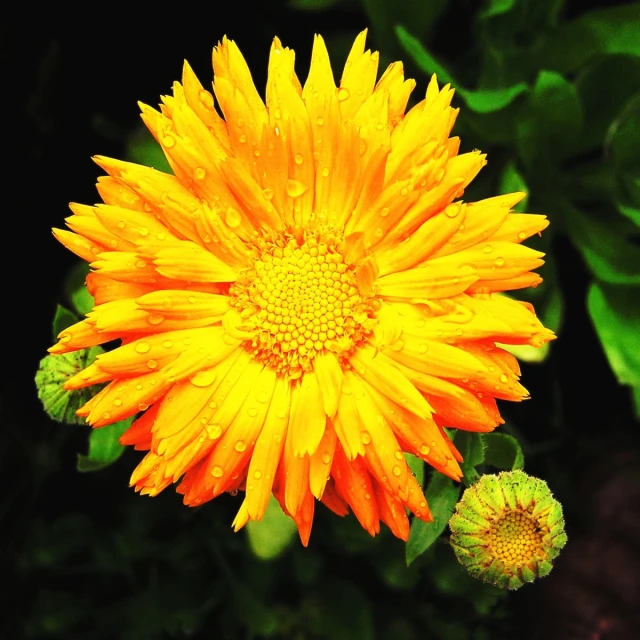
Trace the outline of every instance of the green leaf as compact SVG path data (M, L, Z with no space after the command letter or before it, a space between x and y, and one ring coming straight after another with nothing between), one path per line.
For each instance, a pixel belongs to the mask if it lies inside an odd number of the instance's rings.
M396 26L396 34L401 45L419 67L428 75L436 74L440 84L450 83L465 102L470 109L478 113L484 114L501 110L510 104L521 94L528 90L527 83L522 82L512 86L498 89L470 90L463 88L453 77L426 49L419 40L412 35L402 26Z
M128 137L127 144L127 158L133 162L146 166L151 167L166 173L173 173L161 147L145 127L139 127Z
M540 71L528 101L524 106L516 128L517 132L516 145L520 158L530 167L540 158L556 161L568 155L574 147L583 126L583 109L575 87L559 74L551 71Z
M276 499L272 495L262 521L249 521L245 527L251 549L256 556L262 560L273 560L281 556L290 545L296 536L297 530L295 522L283 512Z
M585 151L593 149L602 145L606 134L611 126L620 116L625 105L640 88L640 58L628 56L609 56L594 60L576 79L575 86L584 109L584 116L588 126L584 128L579 141L579 151Z
M514 208L515 212L527 212L529 198L528 194L529 190L524 178L517 168L514 161L510 160L505 166L500 177L499 190L499 194L507 194L517 192L523 192L528 195L519 203Z
M83 261L77 264L70 272L65 281L65 289L75 312L81 316L84 316L92 310L94 306L94 299L88 291L85 283L86 277L90 270L88 264Z
M493 433L484 434L484 439L486 447L485 460L486 464L502 470L524 469L524 456L520 445L517 439L510 435L505 433Z
M628 206L622 204L618 204L619 211L634 223L638 226L640 226L640 208L636 208Z
M597 56L605 54L626 54L640 56L640 1L593 11L583 14L575 20L551 32L548 37L541 42L538 53L537 66L556 70L566 73L574 72Z
M125 447L118 442L120 437L130 426L134 418L133 416L125 420L103 427L92 429L89 438L89 446L88 455L77 454L77 470L81 472L89 472L101 470L116 461L123 454Z
M636 388L640 388L640 289L610 286L600 283L593 283L589 289L587 299L588 310L597 334L611 367L619 382Z
M40 361L40 365L35 377L38 396L42 403L45 411L53 420L68 424L84 424L86 420L76 415L76 411L92 398L100 388L94 386L74 391L68 391L63 388L64 383L91 364L95 359L97 355L103 352L102 347L91 347L91 348L70 353L55 355L48 355Z
M446 7L448 0L431 0L427 3L420 0L407 0L403 2L392 2L388 0L362 0L363 7L369 18L374 29L376 40L380 42L382 51L392 54L397 46L394 30L394 25L403 24L411 25L413 33L424 39L428 39L437 22L438 18Z
M57 305L57 306L52 325L53 335L54 340L57 340L58 335L66 328L78 322L79 318L73 313L61 305Z
M440 536L444 530L453 512L461 490L461 486L442 474L434 471L425 493L434 521L428 523L415 518L411 526L409 539L406 546L406 560L408 565L427 550Z
M556 210L562 213L568 235L575 244L582 255L593 274L601 280L610 284L635 285L640 284L640 248L629 242L623 228L612 220L602 221L584 213L574 207L566 201L558 201Z
M459 431L456 436L456 446L464 459L460 466L464 474L463 481L466 486L474 484L480 477L476 467L484 462L485 458L485 448L482 435L478 433L463 431Z
M407 462L419 485L422 487L424 482L424 473L425 465L424 461L417 457L411 454L406 453L405 458Z
M489 0L487 8L479 14L479 18L485 19L489 17L505 13L511 10L515 6L516 0Z

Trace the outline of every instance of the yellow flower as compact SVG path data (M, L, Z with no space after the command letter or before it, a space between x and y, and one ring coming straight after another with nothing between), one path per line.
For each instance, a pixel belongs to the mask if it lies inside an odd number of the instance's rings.
M97 181L104 205L73 205L67 230L54 230L58 240L92 265L87 284L97 304L86 319L61 333L52 353L62 353L119 339L123 343L66 383L69 390L103 382L109 384L79 411L96 428L141 412L121 442L149 451L130 480L141 493L155 495L177 480L186 505L198 505L224 492L246 492L234 527L262 517L272 492L296 523L304 544L309 538L316 499L341 516L351 508L365 529L375 535L382 519L399 538L408 539L407 508L423 520L431 517L421 489L408 467L403 452L411 452L451 478L460 479L459 455L442 427L488 432L502 422L494 398L519 401L528 394L518 382L518 362L495 343L541 345L553 337L528 306L498 293L538 284L542 254L519 244L548 225L544 216L510 212L524 194L512 194L467 204L459 198L486 161L478 151L458 155L459 138L449 136L458 110L449 107L454 91L431 80L424 99L404 114L415 81L404 79L402 63L391 64L376 84L378 54L365 51L365 32L356 38L337 88L322 37L315 38L309 75L303 87L294 73L294 52L273 40L264 104L236 43L225 38L213 52L215 102L185 63L182 79L162 101L160 112L141 104L143 119L163 149L175 175L100 156L95 161L109 174Z
M451 544L458 559L472 576L502 588L518 589L526 582L548 575L552 568L552 563L566 543L567 537L564 531L564 520L560 503L554 499L546 483L517 470L493 475L485 475L475 484L466 490L456 508L456 513L450 518Z

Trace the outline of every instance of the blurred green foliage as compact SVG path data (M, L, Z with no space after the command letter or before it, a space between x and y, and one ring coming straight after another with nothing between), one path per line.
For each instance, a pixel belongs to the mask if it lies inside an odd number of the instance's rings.
M186 509L170 491L150 501L125 488L139 454L129 451L105 473L66 477L66 494L52 510L32 516L27 535L17 543L20 586L29 594L12 637L147 640L169 638L419 639L478 640L523 637L506 593L472 580L456 562L443 534L462 487L412 459L412 470L425 486L435 523L414 522L406 547L386 530L371 539L351 516L340 520L319 506L309 549L301 548L291 522L272 504L262 523L253 523L238 535L228 528L240 499L228 495L198 509ZM367 25L384 62L402 58L422 91L432 73L457 88L456 105L462 107L455 130L466 150L481 148L490 162L464 196L469 200L520 189L530 195L517 209L548 215L552 225L530 244L548 253L541 286L524 294L548 326L561 334L567 330L563 318L572 283L559 280L557 267L571 244L583 262L581 275L591 283L580 314L588 312L614 376L629 387L640 419L640 102L640 2L611 6L603 0L591 10L556 0L421 1L417 0L290 0L291 11L326 16L331 28L323 33L339 59L357 29ZM496 469L522 468L533 435L515 423L492 435L459 433L455 443L465 456L466 483ZM39 456L29 493L45 495L49 479L60 470L66 446L74 456L83 446L73 427L59 427ZM126 424L92 431L87 455L78 455L78 470L101 469L124 454L117 440ZM59 310L55 322L56 332L90 309L93 302L81 283L85 274L80 266L69 279L65 295L74 312ZM166 170L168 165L151 139L136 129L125 143L130 159ZM520 358L543 365L550 350L520 351ZM554 442L538 444L538 452L553 450ZM59 419L71 422L66 405Z

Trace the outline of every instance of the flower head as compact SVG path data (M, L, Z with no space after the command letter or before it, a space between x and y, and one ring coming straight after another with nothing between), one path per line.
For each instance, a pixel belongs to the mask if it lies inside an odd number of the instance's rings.
M234 526L262 517L272 491L307 543L316 499L341 516L351 508L365 529L374 535L382 519L399 538L408 538L407 508L423 520L431 517L423 494L403 456L408 451L454 479L460 479L460 456L442 427L489 431L502 422L494 399L519 400L525 397L516 360L495 343L541 345L554 335L540 324L530 305L502 296L500 292L537 284L542 254L519 244L548 225L545 216L511 213L523 194L513 194L467 204L459 198L486 161L480 152L458 154L459 139L449 136L458 110L449 107L454 91L431 80L424 99L404 113L414 82L405 80L401 63L392 63L376 83L378 54L365 51L365 32L357 37L337 88L322 37L315 38L309 75L303 87L294 72L294 52L274 39L264 103L237 46L226 38L213 51L215 101L185 62L183 77L157 111L141 104L142 118L164 150L174 175L100 156L95 160L108 174L97 182L104 205L71 205L70 230L54 230L58 240L92 265L87 284L97 303L86 319L62 332L52 353L62 353L118 339L122 343L68 382L67 389L109 383L79 411L95 427L140 414L121 442L149 451L133 474L132 483L142 493L155 495L177 480L186 505L198 505L224 492L246 492Z
M452 534L450 541L458 559L472 576L503 588L516 589L538 577L546 576L551 570L553 561L567 541L561 505L553 497L546 483L542 480L529 476L519 471L503 472L496 476L485 475L475 484L465 491L449 523Z

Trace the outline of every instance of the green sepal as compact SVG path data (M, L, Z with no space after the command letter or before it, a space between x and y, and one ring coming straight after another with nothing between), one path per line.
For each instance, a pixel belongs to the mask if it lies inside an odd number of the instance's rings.
M297 530L295 522L283 512L277 501L272 495L262 520L258 521L250 520L245 527L250 547L255 556L263 560L274 560L282 555L294 540Z
M76 467L79 472L91 472L101 470L115 462L123 453L125 448L119 441L121 435L130 427L134 417L131 417L119 422L103 427L92 429L89 438L88 455L77 454L77 463Z

